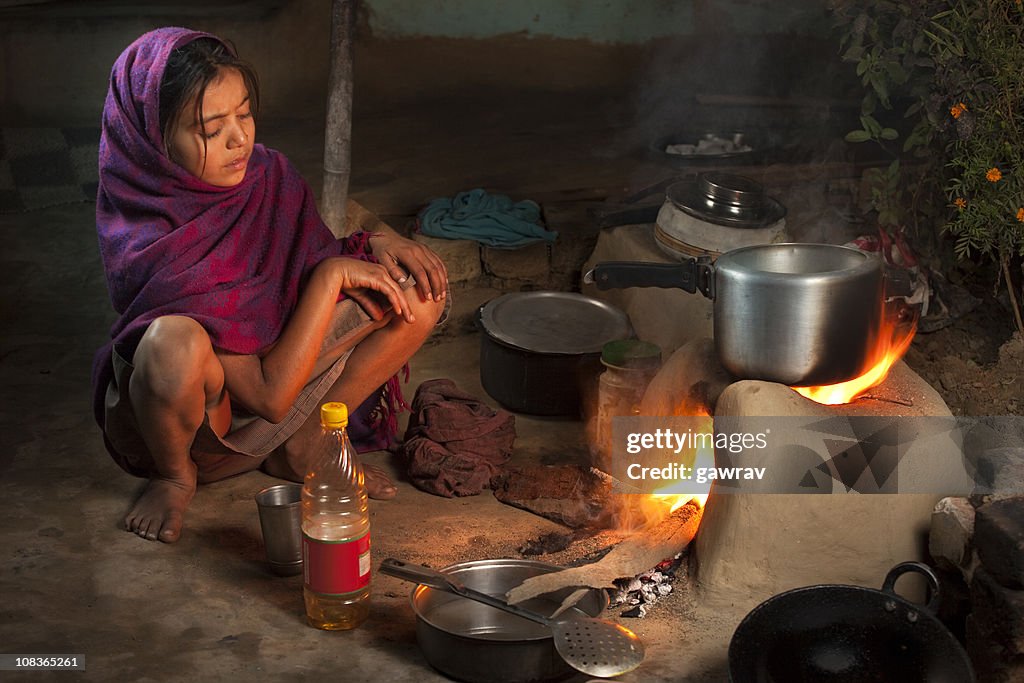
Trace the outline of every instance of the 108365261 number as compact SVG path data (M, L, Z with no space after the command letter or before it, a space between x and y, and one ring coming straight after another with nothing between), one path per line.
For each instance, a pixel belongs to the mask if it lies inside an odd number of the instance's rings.
M29 670L85 670L85 656L80 654L14 654L4 655L0 654L0 671Z

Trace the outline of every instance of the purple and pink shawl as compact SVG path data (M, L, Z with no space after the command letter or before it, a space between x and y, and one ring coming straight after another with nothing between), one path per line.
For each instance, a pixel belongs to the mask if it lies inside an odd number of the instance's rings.
M103 113L99 157L97 224L100 250L113 307L120 316L111 329L112 341L97 352L93 366L94 411L102 428L104 395L112 374L112 347L130 361L146 327L158 317L171 314L189 315L204 327L216 348L240 354L258 354L279 337L313 268L326 257L340 255L369 259L366 232L337 240L319 216L310 188L283 154L256 143L243 181L235 187L213 187L189 173L165 156L159 114L159 88L170 52L188 42L212 35L181 28L161 28L142 35L122 53L113 66ZM396 379L391 381L380 406L368 400L361 408L374 410L379 426L391 436L397 427L393 414L403 403Z

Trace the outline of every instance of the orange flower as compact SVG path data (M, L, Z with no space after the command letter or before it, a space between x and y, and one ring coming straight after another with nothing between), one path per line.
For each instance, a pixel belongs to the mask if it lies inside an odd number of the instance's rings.
M962 197L958 197L954 200L954 204L957 208L957 209L962 211L967 205L967 201Z
M988 170L986 174L986 179L989 181L994 183L999 181L1002 177L1002 172L997 168L993 167Z
M967 106L962 102L960 102L951 107L950 112L954 119L958 119L962 114L968 110Z
M1019 208L1016 214L1016 219L1020 222L1024 223L1024 208Z

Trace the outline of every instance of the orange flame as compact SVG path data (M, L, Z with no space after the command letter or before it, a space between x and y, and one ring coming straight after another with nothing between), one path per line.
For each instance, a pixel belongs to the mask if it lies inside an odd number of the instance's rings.
M882 383L886 378L891 368L905 353L913 339L916 329L916 320L908 326L891 323L884 325L879 335L879 353L881 360L860 376L845 382L831 385L792 388L803 396L824 405L837 405L849 403L868 390Z
M653 493L646 495L629 495L623 497L622 505L615 514L618 530L622 532L630 532L655 525L692 500L703 508L708 497L707 493L696 494L692 492L692 486L685 486L686 482L670 482L659 488ZM677 415L681 415L707 418L708 431L711 431L711 423L712 419L704 408L682 405L671 411ZM714 467L714 451L701 448L692 453L694 467ZM688 488L690 492L682 492L682 488Z

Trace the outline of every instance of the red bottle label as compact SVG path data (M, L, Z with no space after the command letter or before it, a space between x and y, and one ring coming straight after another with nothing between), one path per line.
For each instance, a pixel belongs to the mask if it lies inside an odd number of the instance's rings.
M326 541L313 538L303 533L302 548L305 585L311 590L319 594L338 595L359 591L370 583L370 535L368 530L364 535L358 538L341 541Z

